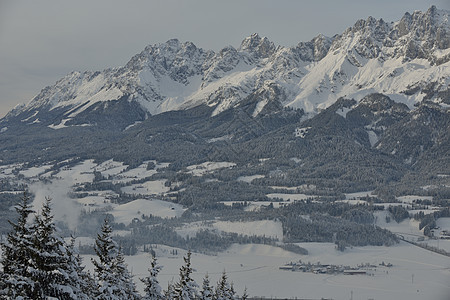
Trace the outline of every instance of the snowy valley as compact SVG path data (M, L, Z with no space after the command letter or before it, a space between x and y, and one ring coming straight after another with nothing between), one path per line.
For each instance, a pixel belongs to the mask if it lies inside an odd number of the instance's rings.
M424 12L406 13L399 21L390 23L370 17L332 37L320 36L292 47L277 46L266 38L253 34L243 40L239 48L228 46L217 52L197 48L193 43L174 40L148 46L122 67L93 72L73 72L43 90L27 104L16 107L0 120L0 230L3 254L12 256L7 242L12 224L21 217L14 208L29 193L33 210L41 213L49 197L56 233L69 243L74 236L73 251L80 254L87 270L98 275L99 266L95 263L99 234L108 221L111 232L106 236L119 246L130 275L142 294L146 286L138 279L147 276L152 253L163 267L158 274L162 289L179 280L179 271L191 250L192 277L200 286L207 273L213 285L220 281L225 271L237 294L265 298L324 299L447 299L450 292L450 39L449 12L433 6Z

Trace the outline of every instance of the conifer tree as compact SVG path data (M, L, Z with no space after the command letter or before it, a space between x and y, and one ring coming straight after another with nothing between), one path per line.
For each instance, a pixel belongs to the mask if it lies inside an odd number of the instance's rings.
M233 282L231 282L229 292L231 299L238 299L238 295L236 295L236 293L234 289L234 285Z
M102 223L101 232L97 236L94 249L97 255L99 260L92 259L95 268L94 270L98 284L98 288L99 292L98 299L114 299L119 292L115 289L116 283L116 277L113 271L113 265L117 252L117 246L111 237L112 229L107 219L105 219L103 225Z
M73 236L70 243L67 247L67 251L69 259L68 269L68 273L70 280L71 284L76 291L77 298L83 300L93 299L96 295L96 290L97 286L95 281L89 273L85 271L85 268L82 264L82 259L80 255L75 251L75 239Z
M215 294L215 299L218 300L226 300L235 299L236 294L235 296L234 288L228 283L228 279L225 270L224 270L221 278L217 284Z
M149 271L149 275L141 280L144 284L145 285L144 292L145 290L145 295L142 299L151 300L160 300L164 298L161 291L161 287L159 284L157 277L162 267L161 266L157 264L157 260L154 254L152 256L151 267L147 270Z
M180 278L179 282L175 285L175 294L176 294L174 299L183 300L189 300L198 298L197 291L198 286L191 276L193 270L191 266L191 251L189 250L186 256L187 257L183 257L185 263L180 269Z
M112 229L107 218L106 218L102 226L101 231L97 236L95 244L95 251L98 257L98 260L92 259L94 265L94 269L98 283L98 289L99 293L96 299L138 299L139 297L136 291L135 286L132 280L131 275L128 271L121 251L117 244L112 238Z
M249 297L247 290L247 287L245 287L243 294L241 298L241 300L247 300Z
M176 294L175 287L173 281L172 282L168 282L168 284L167 288L164 292L164 299L167 300L172 300L176 298Z
M136 290L136 286L132 278L132 274L128 270L127 265L124 260L124 255L121 247L119 247L116 258L114 263L114 267L113 269L118 277L118 283L117 287L122 291L123 299L141 299L141 297Z
M80 298L79 282L70 277L76 275L73 274L74 268L68 252L68 248L63 239L56 234L57 229L53 221L53 216L51 212L51 198L46 198L43 204L41 213L35 216L34 222L31 228L33 229L33 244L31 256L32 265L30 269L31 276L35 282L35 297L42 297L44 298L53 297L61 299L76 299Z
M2 258L1 262L3 267L3 289L2 294L6 294L9 298L13 299L22 297L27 298L32 298L34 289L35 282L31 278L29 271L30 265L31 249L33 245L32 237L30 227L27 222L30 214L34 212L30 204L30 196L26 191L21 199L21 202L15 207L18 217L16 223L9 221L12 227L12 231L8 233L6 240L2 245Z
M208 274L206 274L203 280L202 288L201 293L201 300L213 300L214 295L212 287L211 288Z

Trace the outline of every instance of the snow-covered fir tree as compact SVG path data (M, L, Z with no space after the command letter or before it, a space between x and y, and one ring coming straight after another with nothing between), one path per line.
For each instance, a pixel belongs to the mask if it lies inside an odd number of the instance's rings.
M136 291L135 286L123 258L123 254L117 244L112 238L112 229L107 218L106 217L101 228L101 232L97 236L94 248L99 260L92 259L94 266L94 270L98 284L98 293L97 299L103 299L107 300L116 299L139 299L139 296Z
M197 283L192 279L191 275L193 271L191 264L191 251L189 250L186 256L187 257L183 257L185 263L180 269L180 279L175 286L175 294L176 294L174 299L182 300L186 300L197 299L198 295L197 291L198 287Z
M166 290L164 290L164 299L167 300L171 300L176 298L176 293L175 286L173 282L172 280L172 282L168 282L168 285Z
M16 223L9 221L13 229L8 234L6 240L2 245L2 258L1 263L3 267L3 286L2 294L7 295L9 299L24 298L32 298L34 290L35 283L31 278L29 271L31 264L30 260L33 243L30 227L28 220L30 214L34 212L30 204L30 198L29 194L25 192L21 199L21 202L15 207L18 217Z
M245 286L243 294L241 298L241 300L247 300L249 297L247 290L247 286L246 288Z
M230 294L232 298L230 299L239 299L239 298L234 289L234 285L232 281L230 284Z
M213 300L214 296L213 289L210 284L210 282L208 274L206 274L203 280L202 288L201 293L200 299L203 300Z
M228 283L228 279L225 271L223 271L221 278L217 284L215 294L215 299L218 300L227 300L236 299L236 295L233 286Z
M147 277L141 279L145 286L144 290L145 294L143 298L143 299L148 300L160 300L164 298L161 287L157 278L157 276L161 270L161 266L157 264L157 260L155 255L152 255L151 265L149 269L148 268L149 274Z
M75 238L72 237L70 244L67 247L67 252L69 257L68 272L72 285L77 291L77 299L84 300L93 299L96 295L96 290L97 286L95 281L91 274L85 271L85 266L83 266L81 256L75 250Z
M140 295L137 291L135 282L133 281L132 274L128 271L128 267L124 259L124 255L121 247L119 247L116 258L115 263L114 270L119 279L117 287L122 291L123 299L141 299Z
M35 296L39 295L40 298L54 297L60 299L82 299L83 297L79 285L81 280L77 277L75 262L71 259L68 247L63 239L57 235L57 229L53 221L53 216L51 212L51 198L46 198L43 204L41 213L35 216L34 222L32 226L33 247L31 249L31 258L32 264L30 268L31 277L36 282L35 287Z

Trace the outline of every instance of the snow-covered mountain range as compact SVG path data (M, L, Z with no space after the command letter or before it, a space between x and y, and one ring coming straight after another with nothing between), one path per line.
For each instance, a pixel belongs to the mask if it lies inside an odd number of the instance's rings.
M160 44L147 46L142 52L136 55L123 67L96 72L72 72L53 85L45 88L27 104L14 108L4 119L18 119L26 123L41 123L56 129L71 125L91 126L96 124L102 116L119 114L122 128L153 115L163 112L183 109L205 104L213 108L212 117L241 104L244 99L252 95L257 97L257 104L251 114L254 118L271 102L312 112L328 107L341 97L352 98L358 101L368 94L375 92L385 94L395 101L404 103L411 107L418 102L428 100L442 105L450 104L450 35L449 12L432 7L425 12L417 11L411 14L407 13L397 22L390 23L370 17L365 20L360 20L341 34L330 37L320 35L308 42L301 42L293 47L278 46L255 33L244 39L238 49L228 46L217 52L200 49L190 42L183 43L175 39Z

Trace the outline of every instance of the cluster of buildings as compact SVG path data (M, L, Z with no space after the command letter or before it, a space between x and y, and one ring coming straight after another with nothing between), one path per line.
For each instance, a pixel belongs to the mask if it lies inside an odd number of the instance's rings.
M283 266L280 266L279 269L282 270L302 272L307 272L317 274L333 274L356 275L373 275L373 271L378 267L376 265L368 264L362 264L356 267L344 266L345 265L322 264L319 262L313 264L309 262L305 263L300 260L297 262L292 262ZM383 261L379 266L389 267L393 266L390 263L386 264Z

